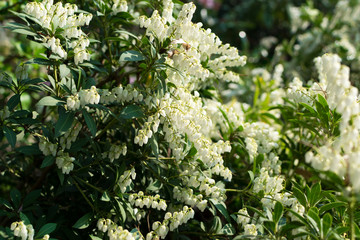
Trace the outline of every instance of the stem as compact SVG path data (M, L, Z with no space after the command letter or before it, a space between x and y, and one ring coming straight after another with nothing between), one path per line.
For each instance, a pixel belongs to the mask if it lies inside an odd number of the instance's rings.
M74 178L72 179L74 179L73 183L74 183L76 187L79 191L88 204L89 204L93 211L95 210L94 206L93 205L90 201L86 196L78 184Z
M54 76L55 78L56 96L58 96L59 98L60 92L58 81L57 71L57 67L56 65L52 66L54 67Z
M72 176L76 178L76 180L77 180L90 187L101 193L105 193L103 192L105 191L91 184L76 176Z
M350 226L350 238L351 240L355 240L356 239L355 228L354 224L355 224L354 216L355 204L356 200L352 191L351 194L349 204Z

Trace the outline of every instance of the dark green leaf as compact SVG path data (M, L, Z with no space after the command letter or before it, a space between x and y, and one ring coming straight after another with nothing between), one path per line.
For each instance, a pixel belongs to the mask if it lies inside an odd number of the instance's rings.
M53 164L55 161L55 157L51 155L47 156L46 156L42 162L41 167L39 168L44 168L49 166Z
M120 118L126 119L139 118L143 117L144 115L142 109L137 105L128 105L122 110L120 114Z
M273 221L277 224L282 216L283 214L284 209L283 205L279 202L276 202L275 205L273 216Z
M59 119L55 126L55 137L58 137L65 133L72 125L74 118L74 113L70 112L63 112L59 114Z
M92 117L91 116L86 110L87 109L83 109L83 111L82 112L86 123L92 135L94 136L96 135L97 127L96 129L96 124Z
M12 111L20 102L20 95L18 94L13 95L9 100L8 99L7 106L8 106L10 111Z
M227 225L226 223L222 229L221 228L221 233L227 235L234 235L236 232L235 228L229 223L227 223Z
M331 227L332 223L332 217L330 213L326 213L323 218L324 219L321 219L323 226L322 230L323 232L323 237L325 237L329 231Z
M319 208L319 214L323 214L325 212L331 209L341 207L345 207L346 205L346 203L344 202L331 202L333 203L329 203L324 205Z
M119 61L141 61L145 59L144 55L141 53L137 51L133 50L128 50L130 51L126 51L121 54Z
M294 195L300 203L301 204L306 208L307 200L305 195L302 191L295 187L293 187L293 193Z
M231 219L229 214L226 208L226 205L222 202L217 201L219 200L214 199L210 199L210 203L211 201L217 209L225 218L228 222L229 224L231 221Z
M48 223L44 225L43 225L37 233L35 237L36 238L40 238L47 234L49 234L56 230L57 224L55 223Z
M86 214L79 219L78 218L77 222L71 227L79 229L84 229L88 227L90 225L93 214L92 213L88 213Z
M15 208L16 209L18 209L20 207L21 199L21 195L20 191L16 189L12 189L10 193L10 196L12 201Z
M36 190L35 190L26 195L26 197L24 199L23 203L24 207L28 206L35 202L37 198L38 199L40 197L41 191L40 189Z
M55 62L47 59L39 58L35 58L30 60L24 63L27 64L32 64L47 65L53 65L57 63Z
M32 224L31 223L28 217L22 212L20 212L19 216L20 214L20 218L24 223L26 225Z
M310 205L311 206L315 206L315 205L321 198L321 186L319 182L317 183L313 186L312 187L309 195L308 198Z
M16 133L10 128L6 126L3 126L3 130L4 134L8 141L10 145L14 148L16 143Z
M22 34L32 36L37 36L37 34L32 31L29 30L24 28L20 28L12 30L13 32Z

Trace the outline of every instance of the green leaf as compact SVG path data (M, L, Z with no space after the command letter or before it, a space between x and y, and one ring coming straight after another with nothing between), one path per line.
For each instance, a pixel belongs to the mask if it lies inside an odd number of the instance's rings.
M123 223L125 223L126 219L126 212L124 207L124 203L119 201L120 200L116 200L117 204L116 206L119 214L120 214L122 222Z
M0 198L0 206L5 206L7 208L11 210L13 210L13 207L11 205L6 199Z
M214 199L210 199L210 203L211 201L217 209L225 218L228 222L229 224L231 221L231 219L229 214L226 208L226 205L222 202L217 201L219 200Z
M306 208L307 200L305 195L302 191L295 187L293 187L293 193L294 195L300 203L301 204Z
M282 226L280 230L281 231L281 235L287 234L286 233L291 231L291 230L299 228L305 225L298 221L292 221L290 222L289 222Z
M321 221L323 226L322 229L322 233L323 231L322 237L325 237L329 231L332 225L332 217L330 213L326 213Z
M21 199L21 195L20 191L16 189L12 189L10 193L11 201L12 201L15 208L16 209L18 209L20 207Z
M317 183L313 186L312 187L310 193L308 197L309 202L311 207L316 205L315 204L321 199L321 186L319 182Z
M37 104L37 105L44 106L60 106L65 104L65 101L62 100L58 98L50 96L47 96L41 99L40 100Z
M20 214L20 218L24 223L26 225L32 224L31 223L28 217L22 212L20 212L19 216Z
M328 104L325 98L320 94L316 95L318 96L318 100L321 105L322 105L328 112L329 108Z
M313 226L317 228L317 231L318 229L320 233L321 231L321 227L320 218L318 214L318 209L315 207L311 207L308 212L307 215L309 220L312 224Z
M83 229L87 228L90 224L91 223L93 214L92 213L88 213L86 214L79 219L78 218L77 222L71 227L79 229Z
M319 208L319 214L323 214L325 212L331 209L341 207L345 207L346 205L346 203L344 202L331 202L333 203L329 203L324 205Z
M141 53L137 51L133 50L128 50L130 51L126 51L122 53L119 60L120 62L123 61L141 61L145 59L144 55Z
M51 155L47 156L46 156L42 162L41 167L39 168L44 168L49 166L53 164L55 161L55 157Z
M153 138L150 138L149 142L151 146L152 152L156 158L157 159L158 159L159 153L159 148L157 140L156 141L155 136L151 137Z
M56 230L57 224L55 223L48 223L44 225L43 225L37 233L35 237L36 238L40 238L47 234L49 234Z
M55 126L55 136L56 138L60 136L66 132L71 127L75 117L74 118L74 113L70 112L61 112L59 118L59 119Z
M86 110L87 109L83 109L82 112L86 123L92 135L95 136L97 131L96 124L95 122L91 116Z
M101 240L103 239L96 236L90 235L91 240Z
M103 201L108 202L110 201L110 198L107 192L105 191L102 195L101 199L99 200Z
M39 58L35 58L30 60L24 63L27 64L32 64L47 65L56 65L56 63L57 62L53 61L47 59Z
M215 216L213 219L213 221L211 227L209 231L211 233L220 233L220 232L222 228L222 224L221 220L219 216Z
M3 131L10 145L14 148L16 143L16 133L10 128L6 126L3 126Z
M221 228L221 233L227 235L234 235L236 232L235 228L229 223L227 223L227 225L226 223L222 229Z
M284 209L283 205L279 202L276 202L275 205L273 216L273 221L277 224L282 216L283 214Z
M37 36L37 34L27 29L23 28L20 28L12 30L12 32L18 33L31 36Z
M24 199L23 203L24 207L28 206L35 202L37 198L38 199L40 197L41 191L40 189L36 190L35 190L26 195L26 197Z
M120 114L120 118L127 119L140 118L144 116L144 114L141 108L137 105L129 105L122 109L122 110Z
M7 106L8 106L10 111L12 111L20 102L20 95L18 94L13 95L9 100L8 99Z

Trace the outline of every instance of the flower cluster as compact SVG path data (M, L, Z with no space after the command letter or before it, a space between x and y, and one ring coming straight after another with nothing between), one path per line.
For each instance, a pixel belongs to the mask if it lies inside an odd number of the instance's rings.
M358 101L358 88L352 87L349 78L349 68L340 64L341 60L337 55L326 54L315 60L319 73L320 83L315 87L327 90L325 91L329 108L341 114L340 129L340 135L334 139L327 139L324 145L314 149L317 153L316 155L311 151L307 152L306 156L306 161L312 164L314 168L324 171L332 171L342 177L346 175L350 177L350 181L353 187L356 191L360 191L360 182L358 177L360 173L359 169L360 143L360 105Z
M60 145L63 150L65 149L69 149L71 148L71 144L76 141L78 135L82 128L82 124L75 121L74 121L71 127L60 139Z
M54 144L48 141L47 140L45 137L41 137L39 141L39 148L45 156L50 156L48 155L56 156L57 152L57 144Z
M32 225L31 224L27 225L22 221L18 221L20 222L13 222L10 227L13 232L14 230L14 236L21 237L22 240L33 240L34 238L34 229Z
M183 202L193 207L197 207L201 212L203 212L207 206L208 201L205 199L203 199L203 195L202 194L194 195L193 190L190 188L182 188L182 189L176 186L173 190L173 197L179 201Z
M166 200L160 199L160 195L150 196L145 196L143 192L141 191L136 194L130 194L129 197L129 202L137 207L143 208L145 206L148 208L152 208L165 211L167 209L167 205L165 201Z
M148 233L146 236L146 240L158 239L158 237L164 239L170 230L171 231L175 230L178 226L183 224L187 222L192 218L193 218L195 213L193 209L186 206L184 206L182 210L177 212L176 211L172 213L168 211L165 215L164 220L162 223L158 221L154 222L152 225L152 229L153 231Z
M123 193L125 192L127 187L131 185L132 180L135 180L136 176L136 173L134 168L130 169L132 170L127 170L121 175L117 184L117 186L121 189L119 190Z
M100 102L105 104L114 103L136 102L141 102L144 98L142 93L141 93L139 89L135 88L130 84L125 87L121 85L112 89L111 91L105 89L101 91L101 100Z
M127 147L125 143L124 143L120 145L112 144L110 148L109 152L103 154L106 156L110 159L111 162L115 161L114 160L119 158L121 154L122 155L125 156L127 152Z
M73 161L74 163L75 158L74 157L70 157L68 153L63 153L61 150L58 154L58 155L56 158L56 163L59 169L61 169L63 174L68 174L73 170L74 166Z
M82 12L78 14L74 13L78 11L78 7L74 4L67 3L64 5L60 2L54 4L53 0L45 0L42 2L31 2L26 4L24 12L36 18L41 26L48 31L48 37L44 37L43 41L44 41L46 47L61 58L67 59L67 50L64 49L64 45L59 38L53 36L60 29L62 29L61 35L69 41L68 46L73 49L75 54L74 57L75 64L77 65L85 60L90 60L90 55L86 49L89 45L89 40L81 29L80 26L88 25L92 18L90 13L85 14Z
M128 230L124 229L120 226L119 226L109 219L106 219L102 218L98 220L97 225L98 230L99 230L105 233L106 231L108 236L110 240L124 240L122 239L131 240L135 240L136 234L134 233L129 232Z

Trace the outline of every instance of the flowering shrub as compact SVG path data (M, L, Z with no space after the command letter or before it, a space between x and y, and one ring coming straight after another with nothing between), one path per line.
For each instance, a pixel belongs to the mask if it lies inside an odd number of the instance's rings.
M341 64L341 58L335 54L326 54L313 59L317 70L317 77L305 85L299 78L283 79L285 68L280 64L276 65L272 74L262 68L251 68L250 82L245 83L241 77L247 58L202 25L191 20L196 9L194 4L168 0L160 1L79 1L73 4L46 0L23 4L21 12L10 12L17 18L4 26L15 34L23 35L39 49L38 54L22 62L12 71L2 71L0 84L4 103L0 111L1 161L1 191L7 194L1 198L1 217L0 237L10 239L162 239L354 239L360 238L358 200L360 185L358 178L360 113L357 88L350 84L350 68Z

